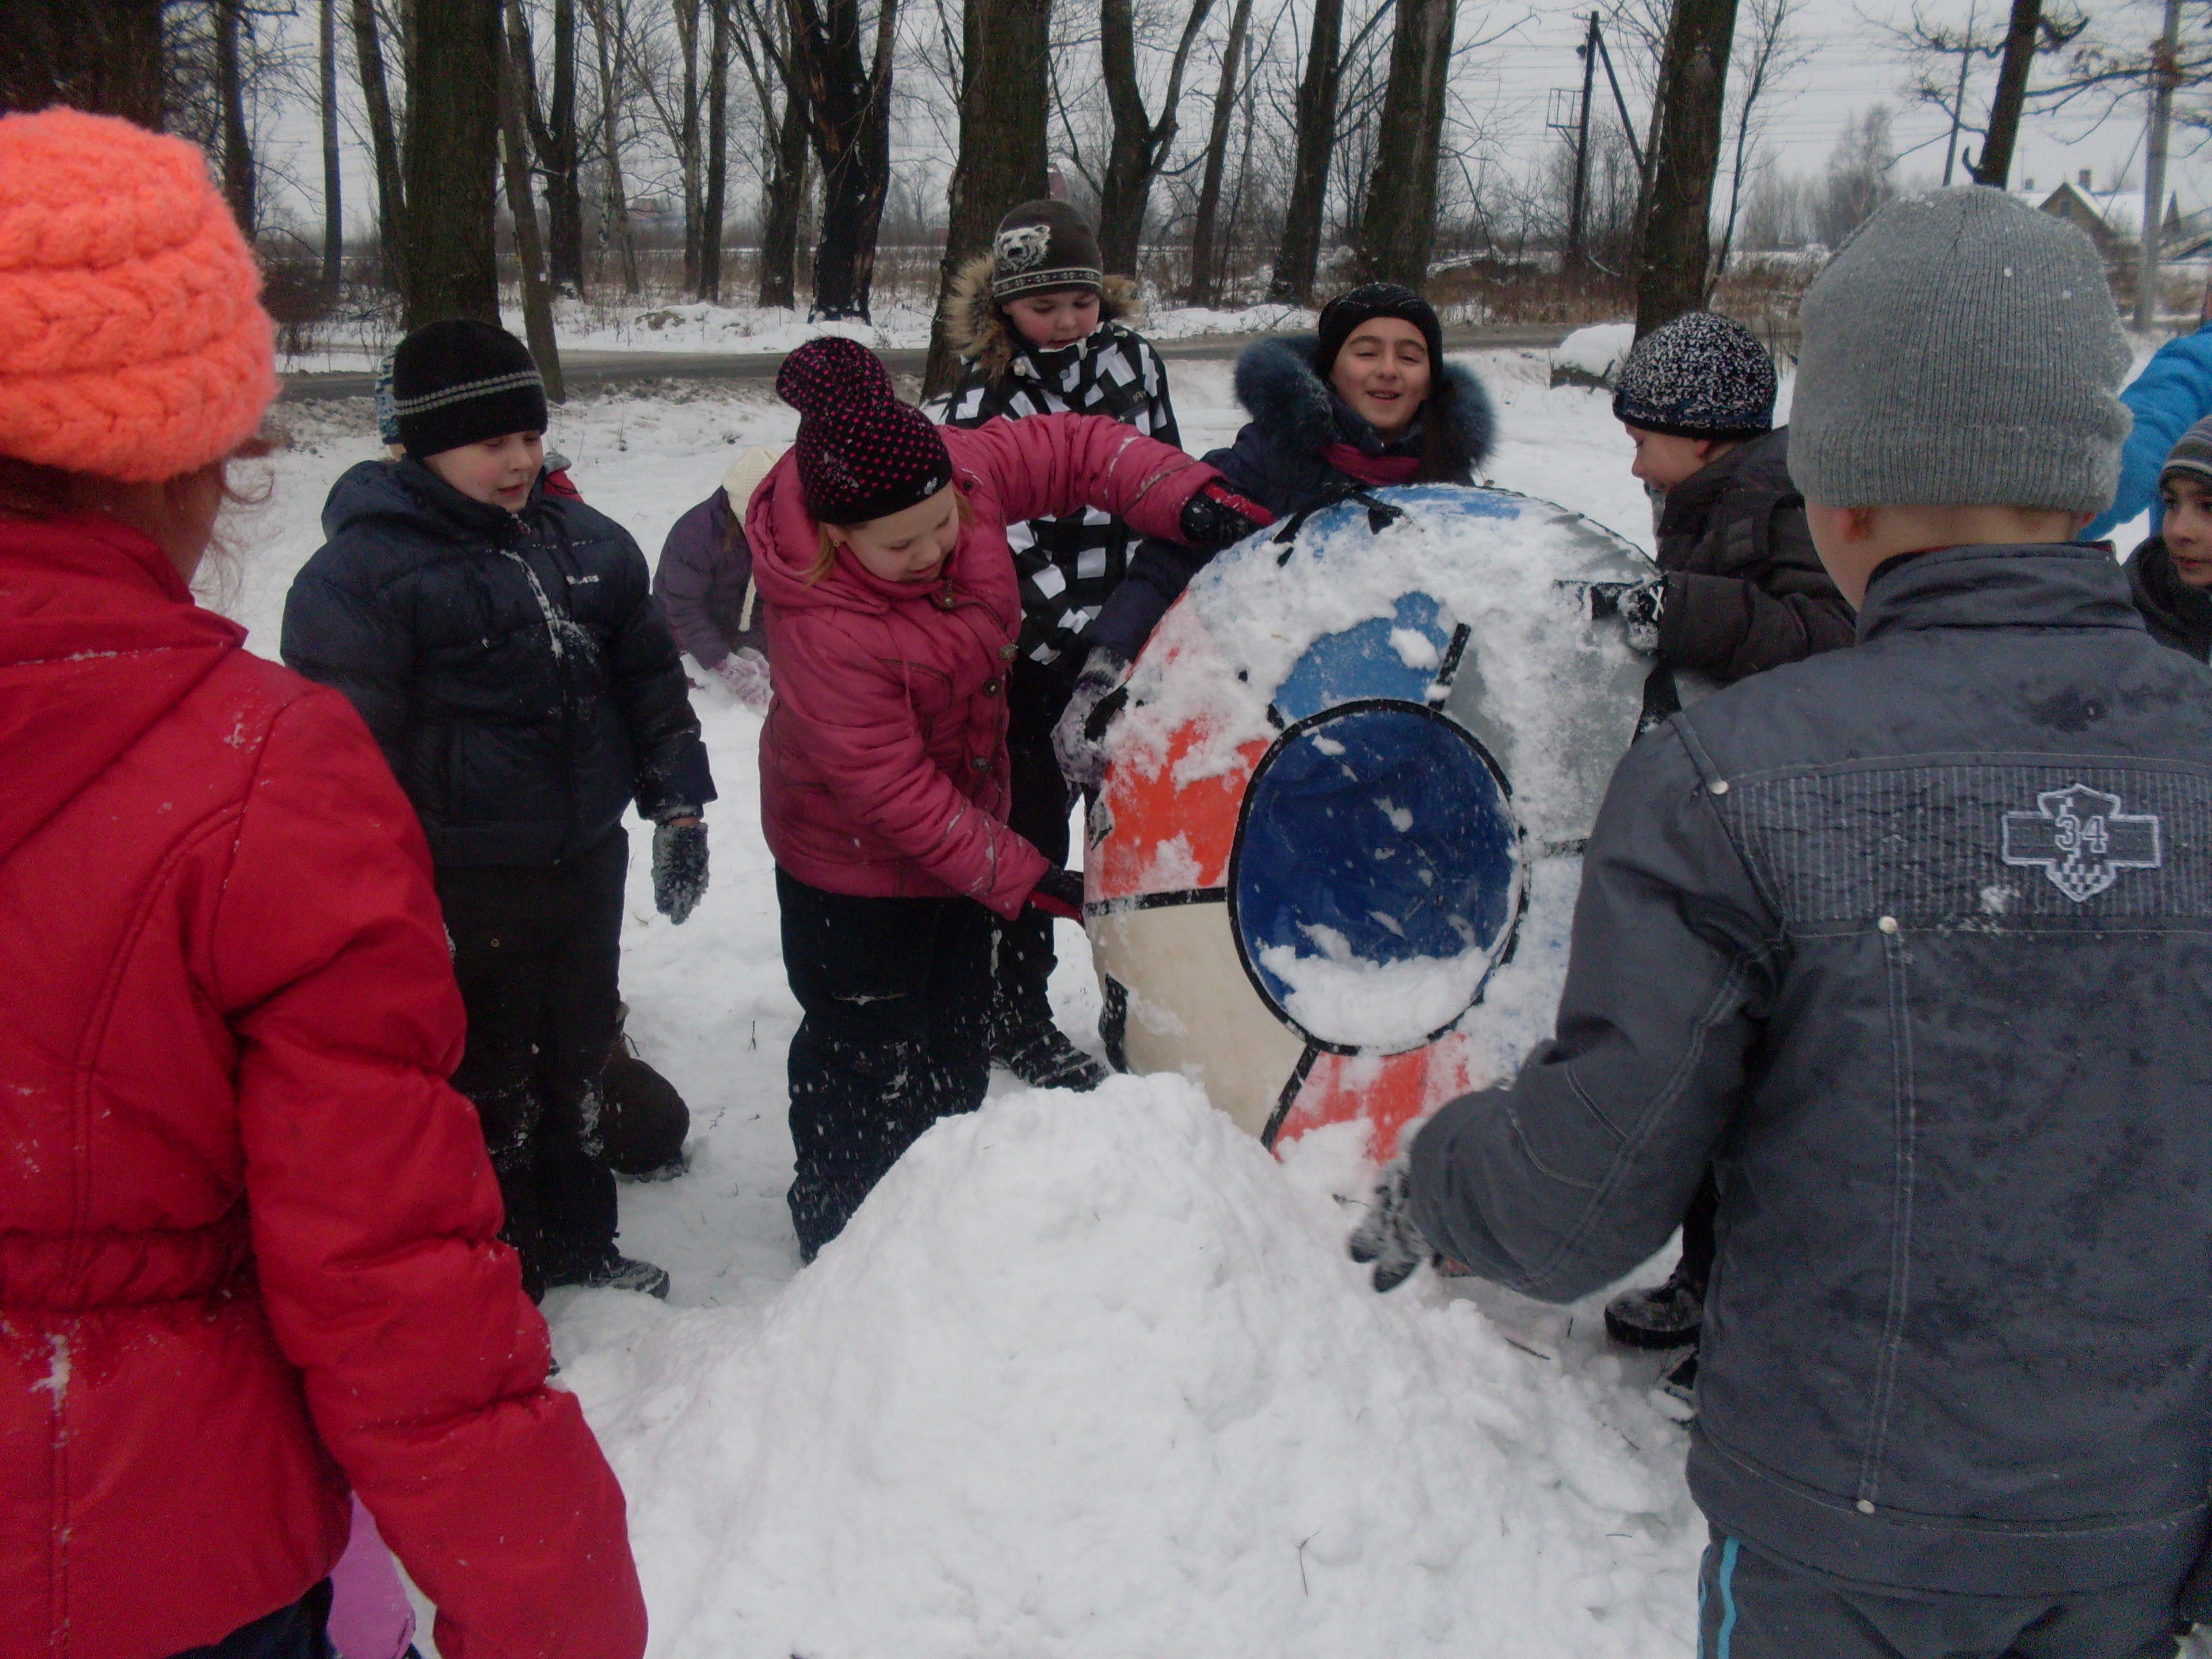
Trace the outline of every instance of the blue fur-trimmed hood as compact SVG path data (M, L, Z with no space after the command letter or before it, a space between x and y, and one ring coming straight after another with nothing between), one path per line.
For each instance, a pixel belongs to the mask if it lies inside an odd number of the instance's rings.
M1240 354L1233 375L1236 399L1263 430L1286 448L1311 453L1341 438L1337 413L1342 404L1315 369L1317 336L1309 333L1276 337L1255 342ZM1452 420L1468 453L1470 468L1478 473L1492 450L1496 435L1494 407L1486 388L1471 370L1446 360L1441 371L1454 388Z

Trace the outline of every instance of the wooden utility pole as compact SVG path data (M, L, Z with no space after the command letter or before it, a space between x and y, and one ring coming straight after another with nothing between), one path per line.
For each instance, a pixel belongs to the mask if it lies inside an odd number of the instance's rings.
M1637 270L1638 338L1705 302L1711 194L1721 149L1728 66L1737 10L1736 0L1675 0L1662 60L1650 161L1648 203L1641 229Z
M1978 156L1967 161L1968 171L1976 184L2006 189L2041 19L2041 0L2013 0L2005 46L1983 149Z
M1357 238L1356 258L1363 279L1396 282L1417 290L1425 285L1435 228L1437 186L1445 112L1445 97L1455 34L1456 0L1397 0L1390 66L1380 122L1381 138Z
M414 0L415 32L408 75L404 327L410 331L445 317L469 317L495 324L500 320L495 230L500 129L497 65L500 50L500 0Z
M2140 269L2133 323L2137 331L2146 331L2154 326L2160 307L2160 270L2164 219L2166 167L2171 131L2172 96L2180 78L2176 68L2180 0L2166 0L2163 30L2152 49L2150 74L2151 108L2148 139Z
M1304 303L1311 299L1316 282L1328 174L1334 141L1339 79L1342 0L1315 0L1307 62L1296 99L1296 144L1288 204L1269 289L1270 300Z
M1600 15L1594 10L1589 15L1585 41L1581 49L1584 72L1578 113L1568 236L1564 264L1568 270L1579 270L1587 262L1584 234L1589 160L1589 143L1594 81L1597 63L1600 32Z
M948 228L940 271L939 299L923 378L924 396L935 396L950 389L957 379L957 362L946 330L945 312L962 266L989 249L999 219L1012 206L1045 196L1048 188L1048 81L1050 0L967 0L963 9L962 82L959 97L959 152L948 189Z
M552 313L550 289L536 209L522 107L523 88L510 38L502 31L497 64L501 146L523 299L526 340L550 402L565 402L565 389ZM508 0L509 6L519 6L520 0Z

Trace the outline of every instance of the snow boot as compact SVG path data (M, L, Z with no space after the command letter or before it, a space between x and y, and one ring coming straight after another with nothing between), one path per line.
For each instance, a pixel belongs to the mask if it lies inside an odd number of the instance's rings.
M690 1114L682 1097L669 1081L640 1057L635 1042L620 1025L599 1080L597 1134L600 1159L620 1178L643 1181L669 1180L687 1172L684 1144L690 1125ZM625 1021L628 1010L624 1004L619 1011Z
M667 1271L650 1262L629 1258L611 1250L606 1257L595 1264L563 1270L548 1271L544 1282L548 1289L567 1286L614 1289L635 1291L666 1300L672 1284Z
M1078 1048L1054 1021L1041 988L1011 988L1002 979L989 1016L990 1060L1031 1086L1087 1091L1096 1089L1110 1073L1102 1061Z
M1693 1346L1663 1373L1647 1395L1654 1408L1674 1421L1686 1424L1693 1420L1698 1413L1696 1390L1698 1365L1698 1350Z
M1647 1350L1669 1350L1695 1344L1702 1319L1702 1285L1692 1283L1678 1266L1673 1275L1662 1285L1626 1292L1611 1302L1605 1310L1605 1322L1610 1339L1622 1346Z

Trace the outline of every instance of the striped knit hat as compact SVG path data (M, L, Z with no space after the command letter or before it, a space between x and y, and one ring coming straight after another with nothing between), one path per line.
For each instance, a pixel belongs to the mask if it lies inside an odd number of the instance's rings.
M2212 484L2212 416L2194 423L2174 446L2161 465L2160 482L2169 474L2184 473L2203 483Z
M409 455L418 459L513 432L544 432L548 423L548 407L539 373L525 343L495 325L465 319L448 319L426 325L406 336L392 355L392 392L400 441Z

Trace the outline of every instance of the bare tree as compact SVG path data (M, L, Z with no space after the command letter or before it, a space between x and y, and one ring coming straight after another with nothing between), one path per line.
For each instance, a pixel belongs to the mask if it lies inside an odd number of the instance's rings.
M413 0L413 32L407 76L405 326L410 330L441 318L464 315L496 323L499 314L494 228L499 131L495 75L500 30L498 0Z
M404 287L400 273L405 268L407 188L399 163L399 128L392 115L392 88L385 79L382 26L377 21L375 0L353 0L353 66L360 75L362 103L368 115L368 148L376 168L376 240L384 264L384 285L396 293Z
M958 114L958 157L947 190L948 222L937 308L922 384L926 397L949 390L957 376L946 324L953 284L963 265L988 247L997 220L1013 205L1046 194L1048 175L1047 61L1049 41L1050 0L965 0L962 11Z
M550 400L564 401L565 391L552 315L550 289L535 205L522 109L524 87L513 48L512 30L496 49L501 147L523 296L527 342ZM509 12L519 9L520 0L507 0Z
M1725 84L1736 15L1736 0L1676 0L1662 64L1653 142L1648 153L1650 180L1642 226L1637 274L1638 337L1704 303L1708 289L1711 196L1718 161L1725 105Z
M1996 12L1993 3L1971 8L1964 27L1915 7L1905 23L1889 27L1888 34L1916 70L1907 89L1913 101L1940 110L1950 124L1943 182L1951 182L1960 135L1987 138L1996 125L1995 106L1979 121L1969 116L1971 83L1975 65L2006 58L2016 37L2009 22L2001 34L1979 27L1982 20ZM2070 8L2039 7L2029 57L2056 54L2072 44L2089 27L2087 16ZM2014 95L2012 122L2015 129L2021 107L2029 94L2024 70ZM2049 88L2063 101L2069 87ZM2011 140L2007 138L2005 173L2008 175ZM1984 155L1995 160L1990 143L1984 142ZM1971 177L1976 163L1971 155L1966 161ZM2073 90L2087 82L2076 80Z
M1359 222L1355 256L1364 278L1396 282L1417 289L1425 285L1435 230L1438 170L1443 137L1446 86L1452 56L1456 16L1456 0L1397 0L1389 77L1381 117L1381 148Z
M1296 96L1296 144L1287 206L1269 288L1270 299L1305 303L1311 299L1315 285L1332 153L1334 149L1343 0L1315 0L1306 63Z
M728 79L732 38L731 0L709 0L711 19L707 95L707 152L705 191L702 204L697 298L720 303L724 259L723 239L726 205L728 131Z
M214 0L216 68L220 122L222 181L224 196L241 230L251 241L257 229L257 178L252 137L246 113L241 35L249 26L245 0Z
M604 175L602 239L611 228L620 264L624 294L635 297L641 290L634 230L630 218L622 160L621 128L628 64L627 0L584 0L593 33L600 102L599 142Z
M1762 124L1764 96L1774 84L1806 61L1808 55L1796 43L1792 25L1803 0L1750 0L1746 46L1736 53L1739 69L1730 96L1733 154L1729 180L1729 204L1720 247L1711 264L1706 291L1707 299L1728 266L1745 193L1747 170L1756 131Z
M1248 33L1252 0L1234 0L1228 36L1223 49L1221 71L1212 112L1200 189L1194 228L1188 301L1193 306L1212 306L1217 295L1216 235L1224 168L1231 125L1235 114L1238 67Z
M0 112L38 110L57 102L97 112L120 115L155 130L165 124L165 81L161 0L9 0L5 25L0 27Z
M671 0L671 9L678 38L683 75L681 94L672 126L681 176L684 237L684 286L696 292L699 283L701 248L700 234L704 210L704 165L699 61L701 0ZM661 101L658 87L648 78L648 90L657 104Z
M1191 52L1211 9L1212 0L1189 0L1184 26L1170 61L1165 93L1157 122L1147 112L1139 76L1132 0L1100 0L1101 67L1113 125L1101 185L1098 230L1102 257L1109 270L1135 270L1152 183L1163 167L1177 130L1182 84Z
M787 47L789 15L783 0L732 0L744 8L744 26L735 31L733 40L755 92L769 153L763 173L757 302L763 307L793 307L796 302L796 270L801 217L807 191L809 124L805 97L797 88Z
M1820 240L1830 248L1838 247L1884 204L1894 198L1898 191L1891 175L1896 161L1891 112L1886 104L1877 103L1845 125L1831 155L1823 189L1814 210L1814 226Z
M869 316L878 226L890 179L890 125L897 0L878 0L872 54L863 57L860 0L790 0L789 51L794 90L803 88L813 148L821 166L823 198L820 240L814 256L814 315L823 319Z
M320 0L318 21L318 87L322 150L324 227L322 257L322 281L326 292L335 295L342 282L343 254L343 221L338 125L336 12L337 0Z
M2008 185L2014 149L2040 27L2042 0L2014 0L1997 83L1981 153L1966 164L1976 183L2004 189Z

